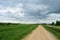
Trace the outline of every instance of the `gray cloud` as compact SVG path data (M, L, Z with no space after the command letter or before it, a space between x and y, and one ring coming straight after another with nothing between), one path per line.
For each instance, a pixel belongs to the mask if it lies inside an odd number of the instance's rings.
M60 0L1 0L0 3L0 17L2 16L7 18L7 20L14 20L20 22L24 22L37 23L51 23L53 20L55 23L56 20L60 20ZM4 19L0 18L2 20ZM5 18L4 20L6 20Z

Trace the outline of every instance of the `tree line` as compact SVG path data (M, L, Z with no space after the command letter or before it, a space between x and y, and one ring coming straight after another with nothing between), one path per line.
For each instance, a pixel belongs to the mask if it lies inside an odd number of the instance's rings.
M56 23L52 22L52 25L60 25L60 21L57 20Z
M0 25L18 25L20 23L0 23Z

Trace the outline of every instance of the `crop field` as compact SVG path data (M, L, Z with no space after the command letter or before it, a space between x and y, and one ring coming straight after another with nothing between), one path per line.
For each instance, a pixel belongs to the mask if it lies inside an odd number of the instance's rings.
M56 26L50 25L43 25L45 29L51 32L52 33L54 33L52 34L58 38L58 40L60 40L60 26Z
M39 25L33 24L14 24L6 25L2 24L4 25L0 25L0 40L20 40L30 33L33 31L31 30L33 30Z

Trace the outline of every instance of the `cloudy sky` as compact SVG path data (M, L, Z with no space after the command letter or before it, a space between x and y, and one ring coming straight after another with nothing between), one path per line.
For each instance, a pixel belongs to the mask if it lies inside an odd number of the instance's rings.
M55 20L60 20L60 0L0 0L0 22L14 22L27 23L49 23L57 21Z

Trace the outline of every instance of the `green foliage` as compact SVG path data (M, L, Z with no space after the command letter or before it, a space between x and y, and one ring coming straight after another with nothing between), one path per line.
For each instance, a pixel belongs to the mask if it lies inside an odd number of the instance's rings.
M60 25L60 21L56 21L56 25Z
M53 21L52 24L53 25L55 25Z
M20 40L27 35L33 31L31 30L33 30L38 26L35 24L17 24L19 25L15 24L10 24L6 25L6 23L2 25L0 25L0 40Z
M55 25L59 26L60 25L60 21L57 20L55 24L53 21L51 25Z

